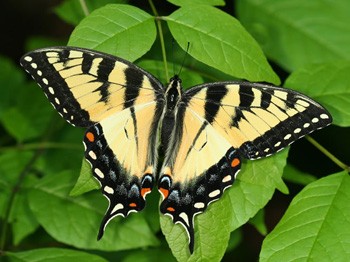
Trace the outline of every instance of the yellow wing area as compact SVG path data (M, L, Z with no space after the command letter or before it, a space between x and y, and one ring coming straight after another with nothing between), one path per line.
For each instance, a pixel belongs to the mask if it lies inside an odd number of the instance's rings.
M115 155L115 157L125 171L131 177L135 176L141 179L145 173L153 174L157 159L156 140L156 134L159 117L159 113L157 117L156 102L149 102L151 103L138 105L134 107L134 110L124 110L109 117L104 119L100 122L103 132L104 137L109 147Z
M309 103L304 100L297 101L295 108L287 108L285 99L288 93L280 90L274 92L269 105L266 109L261 107L262 90L257 89L253 89L254 97L249 108L240 107L242 97L239 93L240 87L239 83L232 85L225 85L228 91L221 101L212 101L209 103L219 103L220 107L212 124L215 129L231 143L233 147L238 148L245 142L254 140L259 137L283 121L284 121L298 113L305 111ZM203 116L205 116L205 104L210 102L206 100L207 89L203 89L191 99L189 107ZM236 125L231 125L237 115L237 108L241 113L240 119Z
M79 104L81 108L89 113L90 121L98 122L124 109L125 100L127 96L126 93L128 88L132 90L131 94L134 94L134 104L142 104L156 100L155 92L149 79L146 75L142 75L142 81L139 86L132 86L127 83L127 70L131 67L123 62L116 60L109 60L106 64L106 58L98 57L91 57L91 68L86 72L83 71L84 56L87 54L80 51L72 50L69 55L69 60L61 62L59 52L47 52L48 60L53 66L66 83L73 96ZM104 70L110 71L109 75L105 78L99 78L99 72ZM106 89L107 97L103 96L103 89Z
M183 116L183 120L179 119L180 123L176 123L177 127L174 133L182 133L180 141L174 136L169 144L172 144L171 151L166 159L165 158L162 174L170 175L174 183L178 182L184 184L204 173L210 167L218 163L232 146L229 141L214 129L213 126L205 124L206 120L199 114L190 107L187 107Z

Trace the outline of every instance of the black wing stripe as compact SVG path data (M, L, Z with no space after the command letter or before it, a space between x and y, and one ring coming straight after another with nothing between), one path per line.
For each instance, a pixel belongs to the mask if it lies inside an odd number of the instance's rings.
M84 74L88 74L92 66L94 58L90 54L84 53L83 53L82 70L82 71Z
M206 98L205 109L205 119L210 123L212 123L220 107L220 103L222 99L227 93L227 89L225 85L219 85L221 86L217 86L217 88L213 89L209 89L206 94ZM212 103L212 101L214 101L217 103Z
M115 62L109 59L103 58L98 65L97 74L98 80L101 82L108 82L111 71L114 69L115 63Z
M254 94L250 85L241 84L239 87L239 91L240 101L239 107L244 108L249 108L253 102L255 98Z
M270 105L271 99L271 94L268 92L262 92L260 106L261 107L264 109L265 109Z
M124 101L125 99L124 108L126 108L131 107L134 103L135 99L139 96L139 90L140 89L135 87L142 86L143 79L144 79L142 74L138 71L134 69L129 67L124 71L126 80L126 89L125 96Z

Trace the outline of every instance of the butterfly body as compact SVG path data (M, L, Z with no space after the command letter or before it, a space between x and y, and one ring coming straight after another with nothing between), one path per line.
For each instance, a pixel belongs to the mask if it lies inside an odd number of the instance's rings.
M109 205L100 227L98 238L101 238L108 222L116 216L125 217L144 208L146 197L156 183L163 199L160 205L161 212L171 217L174 223L180 223L188 232L190 252L194 251L194 215L204 212L208 205L221 197L225 189L231 186L241 166L241 158L256 159L267 156L277 152L304 135L330 124L332 120L330 114L320 105L306 96L291 90L264 84L245 82L219 82L199 85L183 91L179 76L174 76L166 88L152 75L126 60L92 50L70 47L53 47L37 50L26 54L21 60L22 65L40 85L51 103L64 119L73 125L87 128L84 138L85 157L91 165L94 177L100 182L103 195L108 199ZM164 160L160 169L156 171L158 156L158 146L159 136L164 154Z

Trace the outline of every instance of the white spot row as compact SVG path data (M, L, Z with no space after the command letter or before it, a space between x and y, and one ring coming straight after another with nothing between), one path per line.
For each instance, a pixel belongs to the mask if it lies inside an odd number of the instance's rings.
M295 134L297 134L301 132L301 128L296 128L294 131Z
M114 192L113 188L109 187L110 186L105 186L104 189L105 192L109 194L113 194Z
M90 150L88 154L93 160L96 160L97 158L96 154L91 150Z
M329 116L326 114L321 114L320 117L322 119L329 119Z
M100 169L96 168L95 167L94 171L96 175L102 179L104 178L104 174Z
M32 61L32 57L28 56L27 55L24 59L25 61L30 62Z
M179 217L181 217L187 225L188 226L189 226L189 222L188 215L184 212L183 212L179 214Z
M223 184L224 183L231 181L232 178L231 175L226 175L222 180Z
M284 138L284 140L286 140L290 139L292 135L291 134L287 134Z
M194 207L198 209L201 209L205 207L205 204L202 202L198 202L194 204Z
M299 134L302 130L301 128L297 128L293 131L295 134ZM330 117L326 114L321 114L320 117L322 119L327 119ZM284 140L289 140L292 136L291 134L287 134L286 136L285 134ZM316 123L319 122L319 119L315 117L311 121L312 123ZM308 128L310 125L310 123L305 123L303 126L303 128ZM281 144L281 142L277 142L274 146L275 147L279 147ZM270 151L269 150L269 148L267 148L263 151L266 152ZM256 152L255 154L256 156L259 155L259 152Z
M213 198L219 195L220 194L220 190L218 189L216 190L215 190L211 192L210 192L208 196L211 198Z
M117 204L116 204L111 212L113 214L115 212L124 208L123 204L119 203Z

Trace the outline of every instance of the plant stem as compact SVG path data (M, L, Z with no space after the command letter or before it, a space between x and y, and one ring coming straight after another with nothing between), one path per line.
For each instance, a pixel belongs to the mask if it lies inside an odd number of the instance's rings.
M315 140L311 137L310 136L306 136L305 138L318 149L330 159L337 165L341 168L348 172L350 172L350 166L347 165L341 161Z
M169 79L169 75L167 65L167 60L165 47L163 33L161 22L161 21L159 18L158 12L157 11L152 0L148 0L149 3L156 20L157 29L158 29L159 36L161 47L163 59L164 67L165 71L166 79Z
M86 4L85 0L79 0L81 6L83 11L84 15L87 16L89 15L89 11Z

